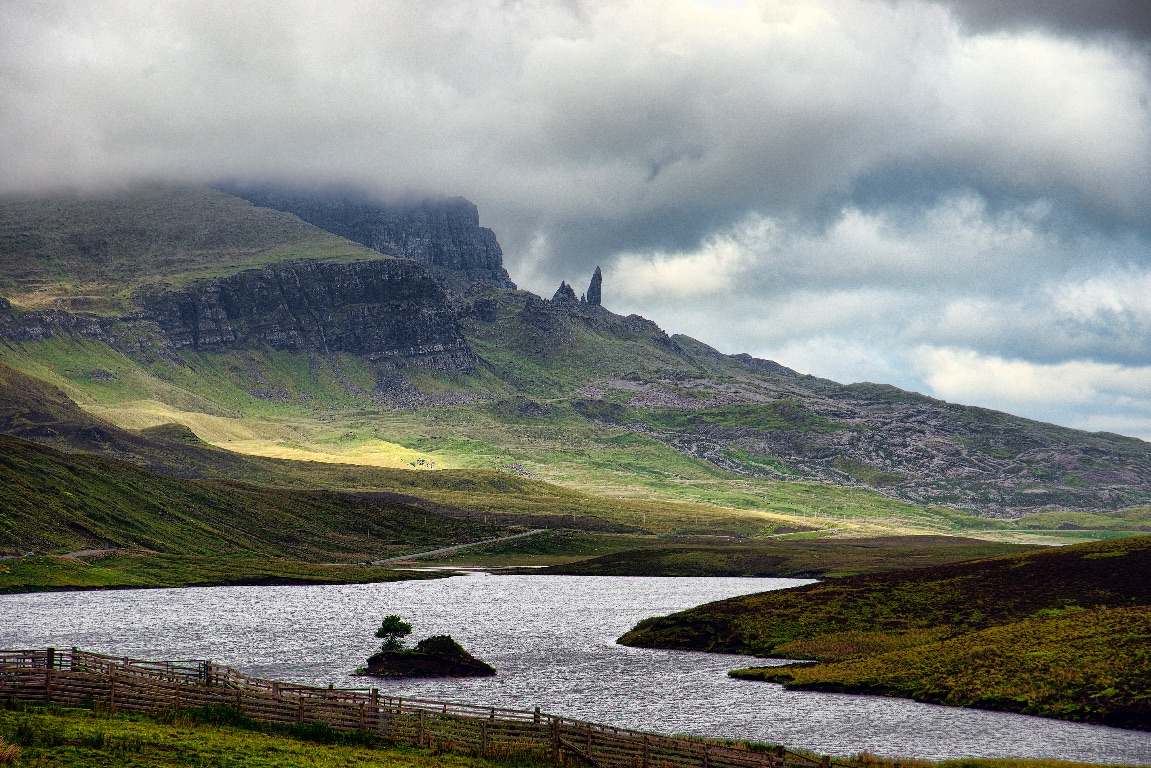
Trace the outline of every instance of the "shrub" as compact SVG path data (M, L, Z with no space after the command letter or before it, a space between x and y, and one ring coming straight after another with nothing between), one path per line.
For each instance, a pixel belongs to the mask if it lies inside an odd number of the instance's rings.
M449 635L435 635L417 642L416 651L445 657L465 659L471 658L470 654L456 641Z

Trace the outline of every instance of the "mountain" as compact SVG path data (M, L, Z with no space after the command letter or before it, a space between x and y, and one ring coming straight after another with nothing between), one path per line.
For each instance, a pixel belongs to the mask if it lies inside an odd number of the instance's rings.
M1112 513L1151 501L1151 444L1117 435L1083 432L938 400L879 384L842 384L797 373L776 362L720 352L687 336L670 336L648 319L610 312L611 276L597 269L582 297L565 282L550 300L512 288L491 230L480 228L474 206L457 198L383 203L362 197L241 190L249 199L198 187L154 185L99 194L0 199L0 362L55 388L91 415L131 432L178 423L191 430L208 450L352 466L484 469L555 483L587 494L705 505L665 515L676 530L760 534L797 523L874 534L911 530L942 532L997 527L969 517L1028 518L1037 527L1132 528L1129 516L1116 523ZM1096 516L1090 525L1044 522L1054 513ZM645 512L625 522L649 529Z
M461 197L422 198L387 202L370 198L354 191L309 192L271 187L239 186L225 189L257 206L291 213L308 223L384 254L416 261L424 265L445 289L462 292L477 283L508 289L516 287L504 268L502 250L493 231L479 226L479 214L476 205Z

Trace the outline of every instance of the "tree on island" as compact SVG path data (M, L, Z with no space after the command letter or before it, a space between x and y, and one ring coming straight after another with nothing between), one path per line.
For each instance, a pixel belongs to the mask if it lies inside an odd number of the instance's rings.
M437 635L425 638L418 643L414 649L405 648L405 638L412 633L412 625L403 621L399 615L394 614L385 617L374 635L382 640L380 651L368 658L368 666L357 669L356 674L384 677L455 677L488 676L496 674L496 670L490 665L474 657L449 635Z
M375 636L382 639L381 652L400 652L404 646L404 638L412 633L412 625L403 621L397 613L385 617L376 631Z

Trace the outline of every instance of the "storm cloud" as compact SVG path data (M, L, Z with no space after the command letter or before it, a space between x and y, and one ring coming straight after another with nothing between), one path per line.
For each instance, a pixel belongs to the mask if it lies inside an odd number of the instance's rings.
M730 352L748 351L830 379L887 381L948 399L1001 408L1078 427L1151 437L1151 22L1142 2L897 2L890 0L547 2L253 2L105 0L42 2L0 5L0 187L11 189L118 184L151 177L357 185L382 195L425 192L466 195L504 245L513 280L548 296L562 278L582 285L597 263L605 268L604 303L617 311L636 312Z

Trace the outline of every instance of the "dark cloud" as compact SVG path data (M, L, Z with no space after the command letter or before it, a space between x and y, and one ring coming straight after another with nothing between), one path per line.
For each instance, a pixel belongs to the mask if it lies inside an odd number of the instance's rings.
M1079 35L1118 34L1145 41L1151 40L1151 4L1143 0L953 0L948 4L959 17L974 30L983 31L1001 30L1014 31L1034 29Z

